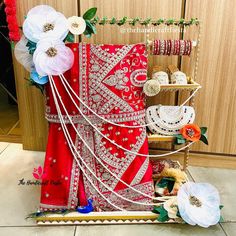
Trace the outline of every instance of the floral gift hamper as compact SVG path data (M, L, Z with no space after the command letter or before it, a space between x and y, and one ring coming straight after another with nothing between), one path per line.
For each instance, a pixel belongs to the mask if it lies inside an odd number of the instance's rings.
M196 93L201 87L196 81L194 76L189 76L171 64L166 70L160 65L153 67L152 75L148 76L149 56L180 56L190 57L193 50L198 50L198 41L178 39L158 39L150 40L149 35L145 35L145 42L133 44L94 44L77 41L78 35L84 35L89 38L96 33L96 27L101 27L107 24L121 26L126 24L147 26L174 25L182 27L194 25L200 28L200 23L198 19L189 20L124 18L119 19L96 16L97 8L91 8L80 17L74 16L68 18L48 5L40 5L31 9L27 14L22 27L22 37L18 33L16 27L12 27L11 38L15 42L14 53L17 60L30 74L29 82L41 90L45 98L46 107L45 116L49 124L48 140L42 177L41 197L39 208L27 218L35 218L38 224L79 223L95 224L110 223L154 223L167 222L184 223L206 227L217 224L221 219L219 192L209 183L196 183L189 181L186 170L190 146L199 140L208 145L207 127L199 127L195 122L195 111L192 100ZM170 91L186 90L190 92L188 99L180 105L174 106L157 104L149 107L145 104L147 97L155 96L165 90ZM176 148L167 152L152 155L149 151L149 143L167 141L171 141ZM177 161L171 160L171 155L183 150L184 160L183 166ZM60 181L59 185L47 185L42 183L53 180ZM5 8L10 13L10 4Z

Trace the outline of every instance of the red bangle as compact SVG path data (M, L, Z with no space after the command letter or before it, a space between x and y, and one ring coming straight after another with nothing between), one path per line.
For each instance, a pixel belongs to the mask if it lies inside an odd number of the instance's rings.
M184 44L184 40L180 40L180 51L179 55L182 55L180 56L184 55L184 48L185 50Z
M156 40L154 40L153 43L153 49L152 50L154 56L155 54L156 44Z
M157 55L160 55L160 40L157 40Z
M183 55L186 55L187 53L187 42L188 41L184 40L184 50Z
M177 49L177 40L174 40L174 48L173 55L176 55Z
M188 56L190 56L192 49L192 42L193 41L189 40L189 47Z
M178 47L177 45L177 51L176 55L180 55L180 40L177 41L178 45L177 43Z
M171 44L172 46L171 40L169 40L169 51L168 55L170 56L171 55L171 51L172 47Z
M171 40L168 40L168 56L172 55L171 54Z
M153 55L156 55L156 40L154 40L153 43L153 51L152 49Z
M155 55L157 55L157 44L158 40L155 40Z
M159 55L163 55L164 53L165 45L164 40L160 40L160 51Z
M165 55L166 47L166 40L163 40L164 44L164 48L163 55Z

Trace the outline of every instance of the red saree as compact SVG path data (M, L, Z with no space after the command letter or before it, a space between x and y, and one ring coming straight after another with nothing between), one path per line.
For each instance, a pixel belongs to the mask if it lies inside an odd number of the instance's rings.
M70 85L83 101L97 113L103 117L116 123L121 123L131 126L143 124L145 117L145 105L142 87L146 79L147 65L147 58L144 44L128 45L102 45L80 44L70 44L69 47L74 51L75 61L71 70L65 73L65 77ZM49 122L49 132L42 183L40 210L74 209L79 205L86 205L89 198L93 198L93 204L96 210L116 210L109 203L100 196L80 170L69 148L62 130L49 84L46 89L47 96L46 117ZM152 196L153 192L152 171L148 158L132 154L124 151L108 141L89 125L76 108L65 90L59 77L54 77L54 82L71 117L79 132L102 162L112 172L125 182L140 191ZM73 96L76 103L93 124L97 126L102 133L123 147L137 153L148 154L148 146L146 134L146 128L126 128L106 123L88 110ZM66 124L76 148L85 162L101 180L115 192L133 201L142 202L150 202L150 199L135 191L120 182L105 169L94 157L79 138L66 116L64 110L61 108ZM93 183L106 198L116 205L127 210L142 210L149 209L149 207L135 204L122 199L107 189L81 164Z

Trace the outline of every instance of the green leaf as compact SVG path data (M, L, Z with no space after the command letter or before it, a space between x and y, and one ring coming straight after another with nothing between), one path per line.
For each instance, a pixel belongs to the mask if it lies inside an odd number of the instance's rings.
M161 18L157 20L156 24L159 25L163 23L164 23L164 19L162 18Z
M158 216L157 220L161 222L165 222L165 221L169 220L168 213L164 208L162 204L161 206L154 206L154 208L152 212L160 215Z
M105 25L107 20L107 17L103 17L99 23L101 25Z
M154 206L153 211L151 212L159 214L162 209L162 206Z
M93 8L91 8L84 13L83 18L86 20L90 20L94 17L95 17L97 10L97 8L95 7Z
M182 139L183 138L182 134L175 134L174 137Z
M125 24L127 20L127 17L126 16L122 18L122 19L116 24L120 26Z
M112 25L116 23L116 19L117 18L113 17L110 22L111 26Z
M52 214L52 212L50 211L43 212L37 211L38 212L31 213L27 215L25 219L33 218L34 219L41 216L46 216L50 214ZM60 214L64 215L69 213L73 211L72 210L62 209L61 210L57 210L53 211L53 214Z
M220 210L225 206L223 205L221 205L219 206Z
M14 41L11 41L11 49L14 50L15 46L15 45Z
M157 185L158 187L163 188L167 188L170 193L173 189L173 188L175 181L175 180L176 179L172 178L165 177L161 179Z
M168 181L167 188L169 192L170 193L173 189L175 182L176 181Z
M174 19L168 19L166 22L167 25L172 25L174 23Z
M156 213L161 214L165 214L163 213L168 212L164 209L163 205L159 205L161 206L154 206L153 212Z
M148 18L144 20L141 24L141 25L145 25L145 26L149 24L151 22L151 18Z
M64 39L68 42L74 42L75 40L74 35L72 33L68 33L66 39Z
M29 40L28 41L26 45L26 47L28 47L29 54L31 54L32 55L36 49L36 43L33 42Z
M183 24L184 22L184 18L182 18L179 20L179 24Z
M200 139L204 144L208 145L208 141L206 135L202 134L204 135L201 135Z
M87 38L91 38L92 34L88 31L86 30L85 29L84 34Z
M182 144L186 143L186 139L182 138L177 138L177 142L178 144Z
M196 19L195 18L191 18L190 23L191 24L196 24Z
M97 16L95 17L91 20L90 21L91 24L96 25L99 21L99 17Z
M177 137L176 138L174 142L175 145L178 145L186 143L186 139L184 138L183 137L181 134L177 134L173 136Z
M204 135L207 131L207 127L200 127L201 131L201 134Z
M169 220L168 214L164 214L162 215L160 214L157 219L159 222L165 222Z
M139 18L134 18L129 24L133 26L135 26L135 24L141 19Z
M87 29L89 33L91 34L93 34L91 33L96 34L96 27L89 22L91 21L85 20L86 22L86 31Z

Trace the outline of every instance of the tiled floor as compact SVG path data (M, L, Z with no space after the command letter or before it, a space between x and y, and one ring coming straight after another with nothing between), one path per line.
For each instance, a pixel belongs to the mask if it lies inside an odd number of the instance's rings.
M165 236L189 235L193 236L204 235L208 236L212 235L217 236L223 236L227 235L236 236L236 186L234 182L236 178L236 170L229 170L209 168L193 167L189 167L190 174L196 182L208 182L216 186L220 192L223 206L224 204L223 215L225 222L206 229L198 227L192 227L187 225L167 224L145 225L124 225L80 226L60 226L46 227L44 226L38 227L33 220L25 220L25 217L28 213L36 211L38 205L40 192L39 186L19 185L19 182L23 177L25 180L32 179L32 173L34 168L43 164L44 153L40 152L23 151L21 144L16 144L0 143L0 236L7 236L11 235L24 236L38 235L49 236L59 235L74 236L90 236L97 235L108 236L129 235L142 236L146 234L148 236L156 235Z

